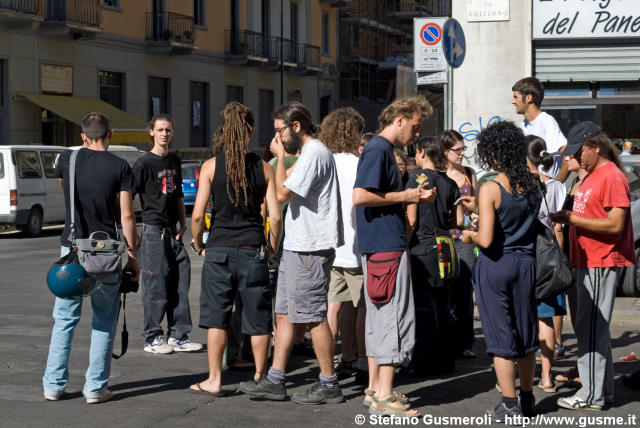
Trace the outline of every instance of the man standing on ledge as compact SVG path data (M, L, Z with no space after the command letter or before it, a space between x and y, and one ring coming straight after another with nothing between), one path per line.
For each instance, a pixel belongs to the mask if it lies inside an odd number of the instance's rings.
M544 88L541 82L534 77L526 77L515 83L512 88L513 94L512 103L515 107L516 113L524 115L524 117L520 127L525 136L532 135L538 136L544 140L547 147L547 151L554 155L554 164L546 171L540 170L547 175L560 181L564 181L568 174L568 164L563 161L562 152L568 142L559 127L554 117L539 109L544 98Z
M169 153L169 144L173 137L174 121L169 115L162 114L153 117L149 124L149 131L153 145L151 150L136 161L133 168L136 180L137 192L140 196L143 210L143 226L140 262L142 273L143 334L145 341L144 351L156 354L167 354L175 352L194 352L202 349L202 344L189 341L188 335L192 327L188 296L190 284L190 260L182 242L182 238L187 229L185 216L180 157ZM161 322L166 312L167 319L167 341L164 336ZM177 222L181 226L176 229Z
M418 136L424 119L432 115L433 109L423 96L399 98L381 112L379 119L379 134L371 139L362 152L359 161L353 195L353 202L356 208L358 251L363 254L363 270L365 281L366 324L365 337L369 369L369 387L365 392L365 405L370 406L372 414L402 416L417 416L418 412L411 409L405 397L392 389L396 365L407 364L410 360L415 340L415 317L407 239L407 229L404 203L420 203L433 202L437 188L426 190L422 187L402 190L402 180L394 154L394 146L409 146Z

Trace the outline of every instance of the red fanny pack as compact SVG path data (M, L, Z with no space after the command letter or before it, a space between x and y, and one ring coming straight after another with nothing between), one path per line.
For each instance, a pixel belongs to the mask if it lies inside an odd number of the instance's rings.
M399 263L402 257L403 252L382 252L370 254L367 258L367 272L366 285L368 297L373 304L383 304L390 301L394 291L396 281L396 277L399 269Z

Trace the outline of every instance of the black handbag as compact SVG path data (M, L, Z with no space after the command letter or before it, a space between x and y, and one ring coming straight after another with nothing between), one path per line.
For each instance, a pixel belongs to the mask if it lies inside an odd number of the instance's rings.
M535 292L537 300L541 300L556 296L566 291L573 285L572 270L569 260L557 241L554 232L537 219L535 220L536 236L536 269ZM546 200L543 194L543 200L546 205Z

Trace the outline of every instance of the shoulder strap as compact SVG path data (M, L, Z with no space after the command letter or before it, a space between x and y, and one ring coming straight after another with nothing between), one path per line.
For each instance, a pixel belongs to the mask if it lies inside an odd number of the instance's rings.
M74 238L75 234L75 166L77 157L80 149L73 151L70 157L69 170L69 181L70 215L70 230L69 241L72 242Z
M117 359L121 358L126 353L128 346L128 333L126 323L126 315L125 311L126 301L126 293L121 293L122 298L121 302L121 306L123 315L123 328L121 336L121 351L119 356L112 351L112 358ZM118 313L118 318L119 318L120 309ZM117 324L118 319L116 323Z
M464 166L465 175L466 175L470 182L472 182L472 175L473 175L470 167L466 166Z

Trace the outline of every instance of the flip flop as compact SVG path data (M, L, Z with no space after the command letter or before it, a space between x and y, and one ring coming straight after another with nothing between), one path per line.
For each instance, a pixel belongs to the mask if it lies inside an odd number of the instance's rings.
M549 393L553 393L558 392L554 384L552 387L546 387L541 383L543 382L540 382L536 385L545 392Z
M200 383L195 384L195 385L197 389L193 389L190 387L186 390L189 392L194 394L210 396L215 397L226 397L234 393L235 391L221 389L219 392L213 392L207 391L201 388L201 383Z

